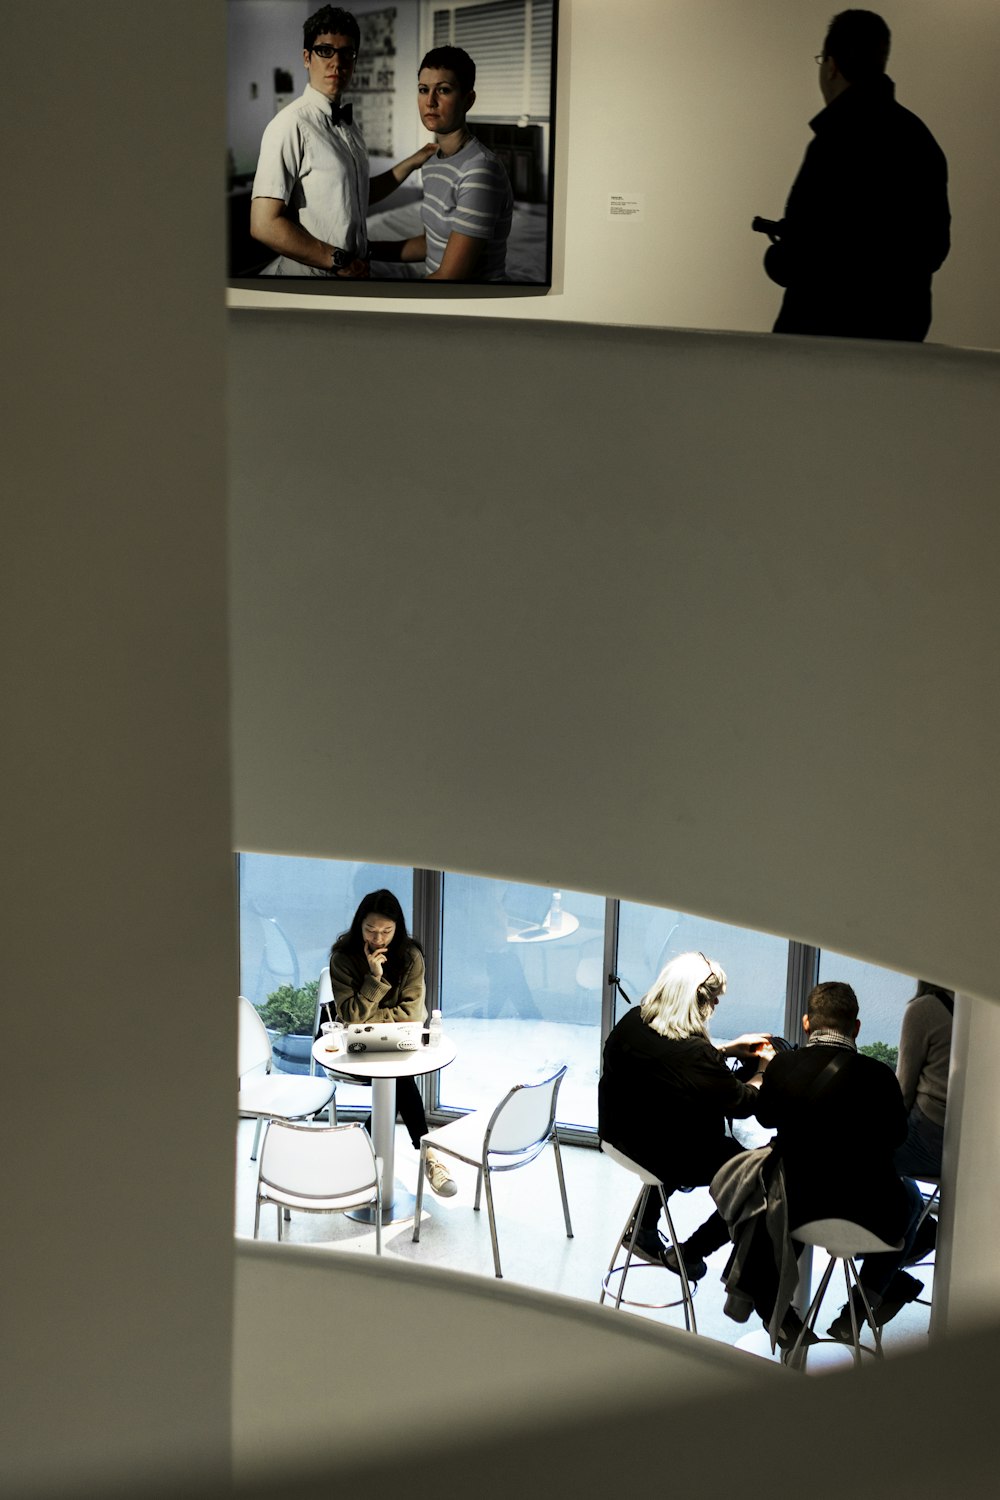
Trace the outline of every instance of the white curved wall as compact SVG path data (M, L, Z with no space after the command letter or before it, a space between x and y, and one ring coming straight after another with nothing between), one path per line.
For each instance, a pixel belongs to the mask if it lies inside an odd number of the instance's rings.
M224 31L222 8L196 1L80 7L3 5L3 143L18 184L4 227L3 628L3 939L0 950L4 1082L0 1494L13 1497L151 1493L195 1471L220 1492L229 1467L236 945L228 808L223 391L224 327L217 273L222 245L215 101Z
M860 343L385 317L230 313L234 817L237 847L401 862L509 876L676 906L850 952L986 996L995 995L997 646L995 598L998 356Z
M749 1359L727 1346L592 1303L463 1272L408 1263L387 1247L382 1256L324 1246L277 1245L240 1239L235 1247L233 1424L235 1474L242 1482L287 1476L290 1464L325 1462L351 1469L393 1449L407 1452L415 1469L432 1471L444 1447L456 1441L469 1448L491 1439L499 1424L520 1433L542 1429L553 1420L591 1423L605 1412L610 1389L622 1403L668 1401L682 1389L687 1400L746 1399L762 1388L778 1395L791 1377L781 1366ZM307 1328L310 1338L290 1338L290 1330Z

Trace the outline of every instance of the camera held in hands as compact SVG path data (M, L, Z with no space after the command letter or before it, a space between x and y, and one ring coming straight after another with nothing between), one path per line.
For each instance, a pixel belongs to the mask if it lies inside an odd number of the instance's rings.
M774 221L755 215L750 226L753 232L766 234L773 245L780 240L783 230L783 221Z

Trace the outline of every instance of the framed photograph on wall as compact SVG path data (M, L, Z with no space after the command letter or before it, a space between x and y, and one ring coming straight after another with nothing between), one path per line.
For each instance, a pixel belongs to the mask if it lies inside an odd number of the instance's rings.
M557 0L360 0L344 6L318 6L309 0L227 0L228 280L231 287L330 293L362 292L382 283L396 295L426 296L443 285L545 290L551 285Z

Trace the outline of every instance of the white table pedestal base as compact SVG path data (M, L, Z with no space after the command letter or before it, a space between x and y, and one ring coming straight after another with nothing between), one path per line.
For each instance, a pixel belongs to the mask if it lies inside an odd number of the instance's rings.
M396 1117L396 1077L377 1078L372 1079L372 1139L377 1156L381 1159L383 1188L382 1224L399 1223L414 1217L416 1198L395 1179L394 1164ZM346 1216L356 1221L375 1225L374 1206L367 1205L355 1210L349 1210Z
M322 1036L313 1044L313 1057L319 1066L341 1077L354 1078L372 1085L371 1137L375 1152L382 1165L383 1198L382 1219L386 1225L412 1220L415 1214L416 1199L395 1177L396 1081L398 1077L417 1077L434 1072L450 1064L456 1057L456 1047L443 1035L436 1047L421 1047L415 1050L383 1053L329 1053L327 1037ZM368 1224L374 1224L374 1209L364 1206L347 1212L347 1217Z

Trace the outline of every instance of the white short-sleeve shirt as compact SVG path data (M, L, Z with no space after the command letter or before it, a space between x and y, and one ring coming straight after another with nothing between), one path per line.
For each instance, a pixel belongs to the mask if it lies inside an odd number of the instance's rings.
M307 84L301 96L284 108L271 120L264 132L251 196L280 199L303 228L320 240L364 258L368 252L366 226L369 185L369 162L362 134L357 126L331 122L331 101ZM326 276L332 273L280 256L263 269L262 275Z

